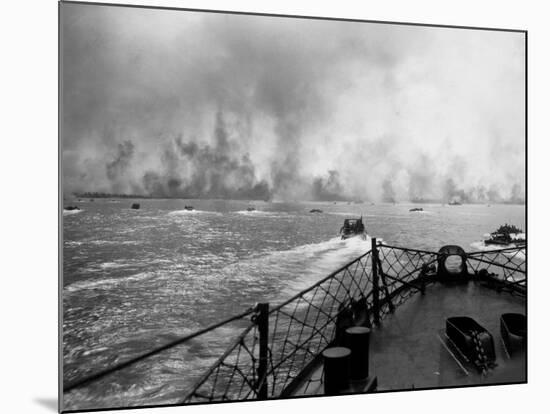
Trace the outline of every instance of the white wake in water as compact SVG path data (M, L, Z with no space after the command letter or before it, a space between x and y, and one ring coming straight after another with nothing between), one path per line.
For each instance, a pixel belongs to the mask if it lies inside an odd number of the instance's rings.
M360 217L376 217L375 215L369 214L363 214L360 212L354 212L356 213L350 212L328 211L323 213L328 214L342 216L349 218Z
M362 254L370 250L370 236L365 241L359 237L354 237L343 240L339 237L335 237L326 241L298 246L292 249L274 252L271 254L278 256L297 255L303 258L311 257L325 253L334 253L338 256L356 253Z
M245 282L249 289L258 284L258 288L264 285L258 283L262 280L267 281L271 279L281 285L281 290L270 299L278 303L307 288L353 260L369 251L371 246L370 236L365 240L359 237L355 237L343 240L338 236L322 242L302 245L289 249L269 252L234 263L224 268L222 279Z
M63 216L68 216L80 213L84 210L63 210Z
M82 281L72 283L64 287L64 292L71 293L77 292L82 290L95 289L108 289L114 286L140 282L156 276L154 273L148 272L142 272L126 277L104 278L93 278Z
M366 241L359 237L354 237L343 240L338 236L322 243L304 245L288 251L278 252L273 254L279 261L287 260L294 262L298 265L307 262L308 264L307 270L299 274L299 276L290 282L287 288L281 292L281 299L285 299L302 290L306 289L319 280L329 275L360 256L371 250L371 238L367 236Z
M92 245L102 246L105 245L112 245L116 246L121 245L136 245L140 244L140 242L135 240L127 240L123 241L111 240L92 240L86 242ZM150 226L153 227L155 226Z
M222 215L222 213L214 211L196 210L197 209L192 210L188 210L182 209L184 210L177 210L169 212L168 215L174 216L183 215L198 215L202 214L217 215Z
M249 210L239 210L241 211L236 211L235 214L236 214L253 217L284 217L288 216L288 213L282 212L276 212L257 210L247 211Z
M492 251L517 247L513 244L499 246L493 245L487 245L482 241L477 241L470 244L470 248L471 247L479 251ZM514 251L508 252L504 252L503 254L510 257L514 257L520 260L526 260L525 248L523 248L518 252Z

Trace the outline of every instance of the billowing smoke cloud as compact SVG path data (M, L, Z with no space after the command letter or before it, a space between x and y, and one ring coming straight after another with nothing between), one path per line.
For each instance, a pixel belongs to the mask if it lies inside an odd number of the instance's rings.
M259 181L256 177L255 169L247 153L239 157L234 156L240 151L231 149L237 144L230 141L226 129L222 113L218 113L214 135L215 139L213 146L189 142L185 142L181 136L176 137L173 142L165 148L163 155L163 168L146 171L143 176L142 183L146 193L154 196L196 198L200 197L242 199L271 199L270 186L264 181Z
M385 202L389 202L392 203L396 202L396 198L395 191L394 191L391 179L388 178L384 180L382 184L383 196L382 200Z
M338 171L334 170L330 170L327 177L319 177L314 179L313 184L312 193L313 191L313 199L317 201L340 201L348 199L343 195L343 187L341 183Z
M112 181L117 180L124 172L128 166L132 157L134 150L134 144L130 141L125 141L122 143L118 144L118 148L117 153L114 159L106 164L106 173L108 178Z
M98 191L172 197L240 198L245 199L414 201L523 202L525 197L524 128L524 36L513 33L200 13L62 4L63 185L66 192Z
M511 194L509 200L510 201L514 203L523 203L525 200L525 191L523 187L519 184L517 183L512 186Z

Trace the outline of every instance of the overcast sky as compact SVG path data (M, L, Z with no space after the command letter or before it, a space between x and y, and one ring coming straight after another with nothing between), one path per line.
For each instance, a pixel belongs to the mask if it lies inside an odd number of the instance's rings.
M62 135L64 187L66 192L97 191L165 196L305 200L359 199L377 201L406 201L416 199L477 201L518 200L524 199L525 171L525 61L524 34L517 33L235 15L68 4L62 4Z

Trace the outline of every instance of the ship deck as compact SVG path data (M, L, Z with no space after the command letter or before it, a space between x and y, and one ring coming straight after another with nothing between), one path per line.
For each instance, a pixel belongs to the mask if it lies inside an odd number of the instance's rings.
M512 359L508 357L503 345L500 334L500 315L509 312L525 313L526 309L525 299L506 292L501 292L485 287L478 282L471 281L465 284L455 285L437 283L427 286L425 295L417 294L383 319L380 326L373 329L371 334L369 362L369 375L377 377L377 391L418 389L504 383L518 383L526 381L525 356ZM461 359L445 336L445 319L452 316L469 316L473 318L489 331L493 335L496 357L496 365L485 376L478 372L473 365ZM296 390L295 395L322 394L322 364L312 371L312 375ZM354 391L362 391L354 387Z

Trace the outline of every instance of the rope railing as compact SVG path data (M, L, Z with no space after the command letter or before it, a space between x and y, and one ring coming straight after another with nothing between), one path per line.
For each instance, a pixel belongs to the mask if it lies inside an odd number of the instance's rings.
M300 374L304 373L304 369L314 361L323 349L335 340L339 324L347 317L363 318L365 323L369 323L367 311L373 300L367 294L372 289L372 281L370 277L371 253L365 254L269 311L267 315L268 339L267 367L263 373L258 369L261 358L260 342L262 338L257 329L249 331L246 336L248 340L256 345L251 354L252 370L254 381L249 382L250 388L255 387L255 390L250 389L248 393L240 393L239 399L258 398L260 388L267 386L267 398L283 395L300 381ZM184 399L184 403L201 402L203 396L216 394L213 390L217 381L213 379L208 382L199 383ZM215 378L219 376L217 370L210 375ZM348 315L350 308L355 309L355 314ZM241 351L234 347L232 354L237 354ZM311 384L305 384L306 390Z
M321 351L338 338L338 328L350 319L370 324L368 310L372 305L372 298L367 295L372 289L372 254L369 254L341 269L330 278L325 280L292 301L277 307L270 313L270 343L273 368L269 373L271 396L280 395L292 388L301 380L300 374L305 374L304 368L314 361ZM307 383L305 391L310 387Z
M515 281L519 278L524 278L526 271L525 248L521 247L511 248L498 251L487 251L468 253L468 260L469 270L474 273L479 271L484 268L490 273L495 273L507 281Z
M415 249L404 248L382 244L378 250L379 264L382 285L382 289L385 294L385 299L381 309L381 318L394 311L394 309L419 292L424 292L425 287L422 277L426 275L427 270L437 262L438 257L438 253Z
M524 295L526 294L527 281L526 274L526 246L517 246L519 247L508 248L499 250L483 251L468 253L467 258L468 272L484 276L494 281L499 282L505 287L511 288L515 292Z
M237 320L245 321L246 325L203 374L182 392L178 402L183 404L204 402L275 398L298 392L302 394L316 393L322 387L323 375L310 375L319 363L322 350L341 341L344 330L349 326L358 325L372 327L412 296L425 290L426 284L435 281L435 269L440 253L380 244L373 238L372 249L280 304L269 309L269 304L260 304L238 315L137 357L64 387L65 392L81 387L168 349L175 347ZM520 249L505 249L492 251L467 253L468 272L475 275L485 272L507 283L525 284L525 261Z
M183 401L193 398L196 402L217 400L218 401L255 399L259 397L259 383L257 366L259 358L257 353L258 341L257 324L252 322L238 337L206 372L196 384L192 394Z
M297 294L285 302L271 309L268 319L269 332L268 337L269 348L267 370L260 380L261 385L268 384L268 398L288 395L298 390L304 394L313 393L322 382L322 375L309 376L323 349L339 342L345 328L354 325L372 326L387 314L417 291L424 290L414 284L425 269L437 261L437 253L382 245L378 244L374 238L371 250L321 280L309 288ZM183 400L185 404L199 401L200 397L209 393L203 383L198 386ZM251 392L248 397L253 398L259 393ZM256 353L255 361L259 360L260 354Z

